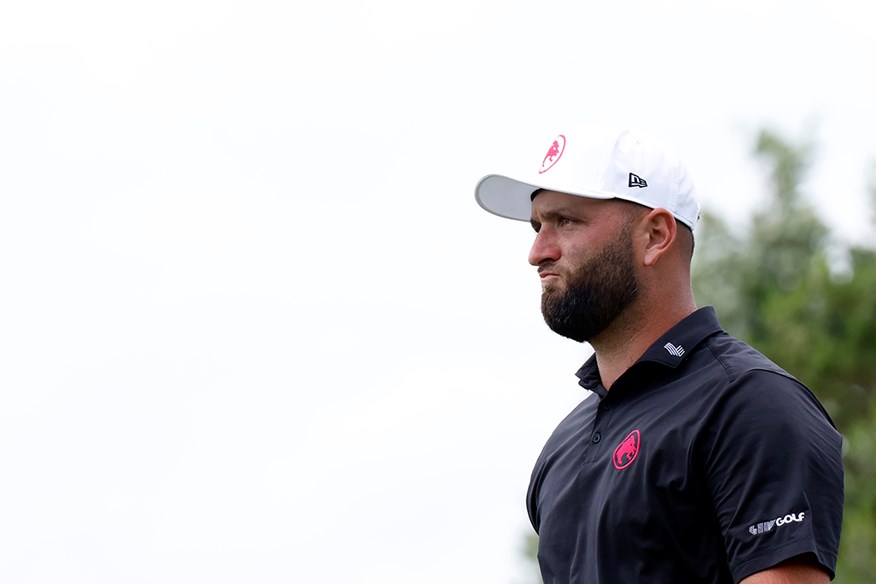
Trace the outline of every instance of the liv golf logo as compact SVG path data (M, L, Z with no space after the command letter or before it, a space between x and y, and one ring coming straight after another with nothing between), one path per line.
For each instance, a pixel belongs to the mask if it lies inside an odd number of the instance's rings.
M752 535L756 535L770 531L775 527L779 527L794 522L803 522L805 516L805 512L801 512L798 514L790 514L776 519L750 526L748 530Z

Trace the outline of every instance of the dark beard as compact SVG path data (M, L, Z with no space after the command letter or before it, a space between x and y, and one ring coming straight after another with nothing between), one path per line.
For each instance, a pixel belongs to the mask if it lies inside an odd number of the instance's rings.
M545 289L542 296L541 308L546 323L556 333L580 342L589 341L607 329L638 295L638 285L631 247L631 231L625 228L619 238L608 245L596 256L583 265L578 266L575 272L570 275L565 291Z

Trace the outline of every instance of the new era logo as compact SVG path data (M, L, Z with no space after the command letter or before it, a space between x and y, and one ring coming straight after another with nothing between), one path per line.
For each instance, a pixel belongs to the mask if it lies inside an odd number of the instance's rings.
M629 182L628 187L636 187L643 188L648 186L647 181L646 181L637 175L633 173L629 173Z
M683 356L685 352L682 346L677 347L670 343L665 343L664 348L672 355L679 357Z

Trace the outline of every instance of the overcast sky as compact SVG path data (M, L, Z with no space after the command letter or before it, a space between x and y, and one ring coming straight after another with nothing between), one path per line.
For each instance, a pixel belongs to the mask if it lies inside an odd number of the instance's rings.
M739 224L763 199L764 179L750 156L755 131L766 123L793 139L813 135L821 146L807 187L825 218L849 239L867 238L866 175L876 153L873 13L865 4L787 1L594 3L476 0L417 3L398 0L302 2L161 0L150 2L7 0L0 5L0 550L0 581L22 583L361 582L519 584L519 547L528 527L523 501L531 467L551 429L584 396L573 375L591 350L550 334L538 311L539 283L525 258L533 235L527 225L490 216L474 203L473 188L481 175L502 170L573 122L629 123L672 141L689 165L706 207Z

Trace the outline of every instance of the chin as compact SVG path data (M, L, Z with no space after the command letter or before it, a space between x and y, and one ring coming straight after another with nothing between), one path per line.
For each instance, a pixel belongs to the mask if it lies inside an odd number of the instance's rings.
M542 282L542 288L543 294L554 294L563 293L564 289L560 282L556 281L548 281L546 282Z

